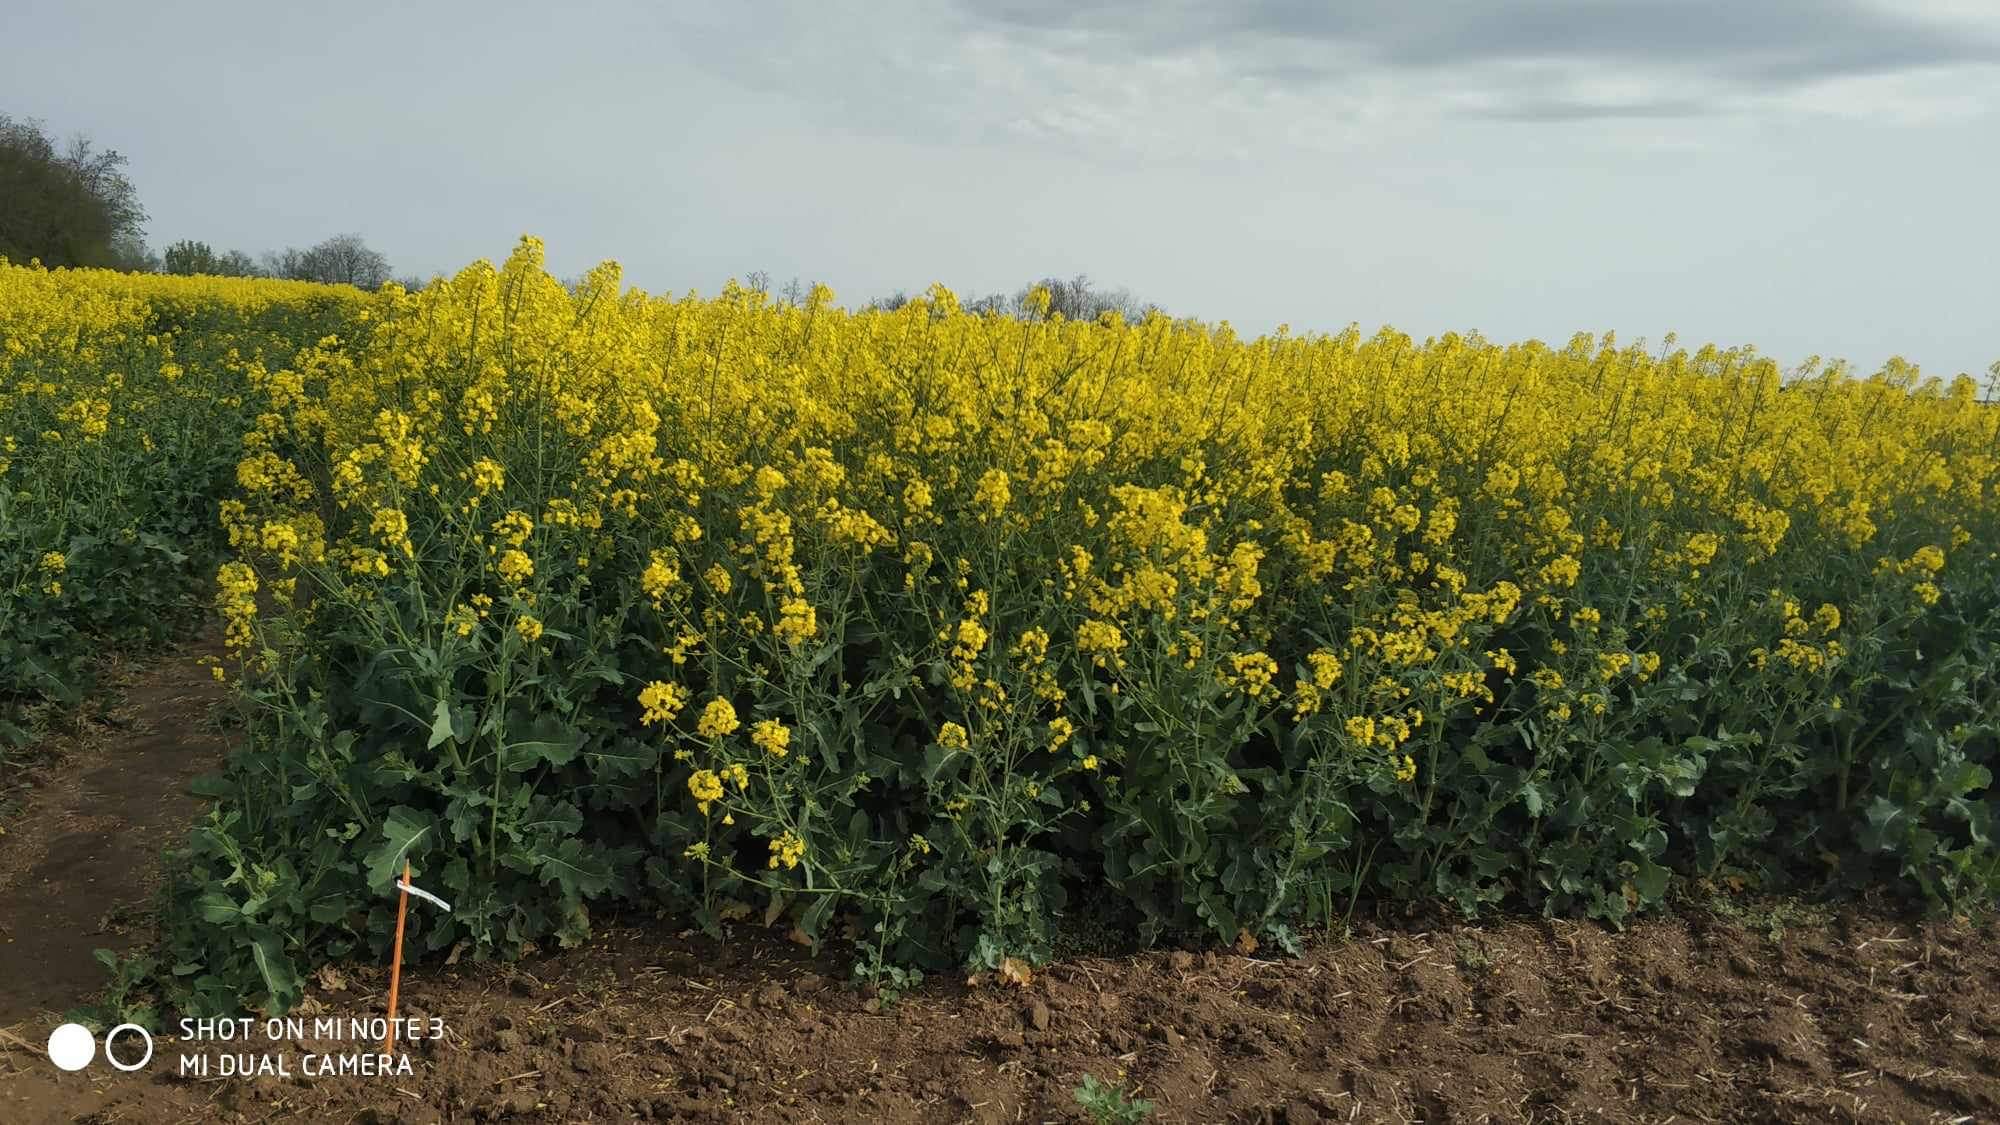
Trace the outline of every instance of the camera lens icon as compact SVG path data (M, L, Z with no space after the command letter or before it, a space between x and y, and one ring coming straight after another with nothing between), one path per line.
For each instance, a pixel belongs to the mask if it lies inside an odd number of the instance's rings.
M116 1069L129 1072L141 1069L149 1063L154 1053L154 1044L149 1032L138 1024L124 1023L112 1028L104 1037L104 1054L106 1062ZM86 1068L96 1057L97 1042L87 1027L74 1023L66 1023L54 1029L48 1038L47 1049L50 1060L61 1070L73 1072ZM128 1032L137 1036L144 1044L144 1054L134 1063L121 1062L112 1050L114 1042L120 1035Z

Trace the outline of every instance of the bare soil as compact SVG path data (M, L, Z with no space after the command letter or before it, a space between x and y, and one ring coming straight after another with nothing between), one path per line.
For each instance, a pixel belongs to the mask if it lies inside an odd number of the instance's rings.
M1300 959L1215 951L1076 958L1039 970L1027 985L938 979L893 1002L847 983L842 960L818 958L753 925L718 943L655 921L612 925L585 948L507 965L429 964L405 970L400 1014L444 1033L404 1043L409 1074L312 1076L325 1059L373 1057L379 1046L315 1024L381 1015L387 974L378 966L340 966L317 976L295 1028L230 1042L159 1039L151 1065L127 1075L98 1062L78 1073L60 1073L42 1051L49 1029L100 984L89 950L134 937L104 920L141 908L156 878L156 851L176 839L199 803L181 794L185 779L216 761L222 747L199 719L217 693L185 657L129 679L117 734L80 741L0 842L0 1030L0 1122L151 1122L1086 1121L1072 1094L1087 1073L1155 1103L1152 1120L1172 1122L1444 1122L1587 1121L1966 1122L2000 1120L2000 949L1990 921L1917 921L1869 908L1817 915L1792 905L1735 900L1613 932L1595 924L1536 920L1469 928L1362 922L1350 939L1317 943ZM222 1076L246 1060L284 1066L287 1075ZM181 1056L206 1059L208 1075L181 1074Z
M105 972L93 956L98 947L124 951L147 936L144 921L159 883L159 852L183 839L202 802L186 791L189 780L220 765L225 743L209 719L225 691L196 660L220 653L220 645L205 641L163 658L111 666L103 676L108 706L75 720L75 729L50 741L23 777L7 779L10 813L0 820L0 1028L72 1007L102 988Z

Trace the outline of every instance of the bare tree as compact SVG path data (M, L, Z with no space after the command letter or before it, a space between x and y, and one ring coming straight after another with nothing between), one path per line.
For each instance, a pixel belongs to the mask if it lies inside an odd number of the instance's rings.
M287 248L279 251L266 251L260 256L259 265L260 271L269 277L299 280L304 275L306 268L304 261L305 251L297 248Z
M1001 293L992 293L963 302L962 307L970 313L985 316L1004 316L1015 315L1018 310L1017 298Z
M331 284L347 284L370 290L378 288L392 275L390 265L382 254L368 247L358 234L341 234L325 240L307 252L309 267L315 279Z
M306 249L289 248L264 255L264 269L270 276L330 284L345 284L368 290L377 289L393 275L390 264L382 254L368 247L359 234L340 234Z
M1068 321L1095 321L1108 313L1114 313L1129 322L1141 321L1154 312L1163 312L1156 304L1140 301L1125 289L1100 289L1084 274L1068 279L1049 277L1022 287L1011 293L993 293L968 299L962 302L963 309L979 315L1024 318L1061 316ZM1029 298L1036 288L1047 289L1049 302L1046 312L1037 313Z
M1128 290L1099 288L1087 275L1080 274L1068 279L1047 277L1008 293L995 293L961 299L959 307L972 314L1030 319L1061 317L1073 321L1094 321L1107 314L1116 314L1126 321L1136 323L1156 312L1165 312L1158 305L1138 300ZM899 291L891 295L870 300L863 308L893 312L913 299L906 291ZM1049 302L1046 311L1040 311L1030 297L1037 288L1048 290Z
M1016 299L1017 307L1025 306L1026 295L1037 287L1045 288L1051 297L1047 314L1075 321L1095 320L1108 313L1114 313L1128 321L1141 320L1159 307L1148 303L1142 304L1125 289L1099 289L1084 273L1067 280L1046 278L1022 291Z

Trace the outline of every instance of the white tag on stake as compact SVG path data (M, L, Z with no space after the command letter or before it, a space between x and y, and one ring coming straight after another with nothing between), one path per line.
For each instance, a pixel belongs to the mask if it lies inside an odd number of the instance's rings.
M444 900L424 890L405 880L399 880L397 886L411 894L435 905L447 913L451 911L450 905Z

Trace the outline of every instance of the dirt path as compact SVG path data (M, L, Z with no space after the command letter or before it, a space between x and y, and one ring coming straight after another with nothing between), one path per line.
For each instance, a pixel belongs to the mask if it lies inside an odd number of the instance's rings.
M20 809L0 826L0 1028L11 1028L30 1039L47 1035L51 1017L89 999L104 983L104 971L94 958L95 948L125 949L139 936L159 878L160 850L182 839L200 803L185 791L188 780L221 764L224 740L207 724L211 709L224 692L195 661L220 649L199 644L156 660L112 670L104 688L119 699L102 718L87 723L79 734L58 739L54 763L35 772L33 787L13 795Z

